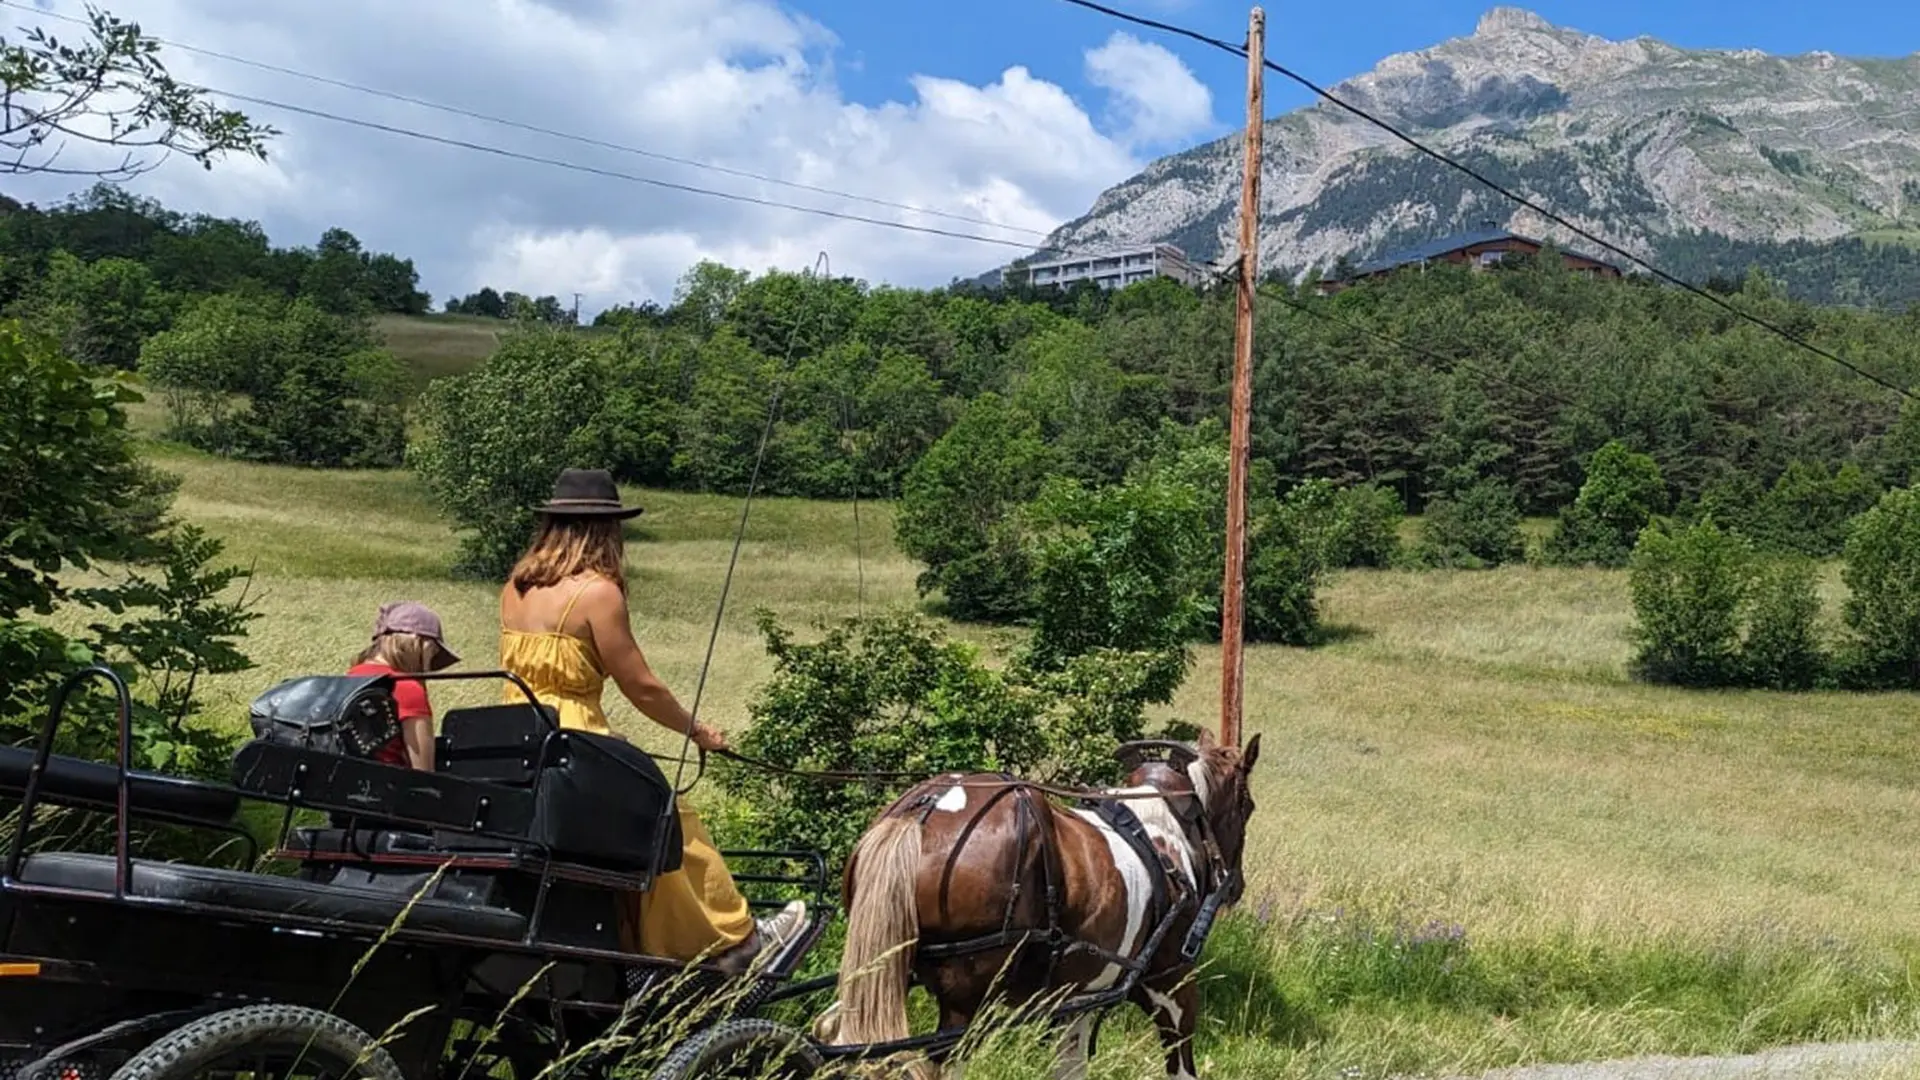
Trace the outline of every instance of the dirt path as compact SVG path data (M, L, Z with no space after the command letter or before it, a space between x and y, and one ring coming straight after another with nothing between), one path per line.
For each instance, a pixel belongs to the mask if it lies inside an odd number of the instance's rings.
M1920 1077L1920 1042L1865 1042L1791 1046L1739 1057L1648 1057L1589 1063L1516 1067L1487 1072L1471 1080L1902 1080Z

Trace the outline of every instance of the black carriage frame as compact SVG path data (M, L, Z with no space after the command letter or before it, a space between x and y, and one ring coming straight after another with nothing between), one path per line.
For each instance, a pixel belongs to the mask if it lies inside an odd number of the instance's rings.
M17 823L0 870L0 933L11 932L11 904L19 900L110 904L128 911L247 923L293 934L466 951L474 955L611 966L628 973L629 989L644 994L692 971L709 981L752 980L721 1019L749 1016L777 1002L808 997L834 988L838 973L795 982L791 975L823 933L831 912L824 858L816 851L728 850L728 860L769 860L806 865L803 875L735 873L741 883L803 889L811 894L809 922L774 965L740 977L711 964L693 964L624 951L541 940L548 899L556 881L615 891L648 887L667 854L668 829L657 830L650 868L642 875L569 862L517 830L489 825L501 798L530 804L559 739L543 737L533 769L533 791L433 773L433 784L469 796L463 816L423 814L406 806L383 805L377 813L381 829L416 828L462 833L506 843L510 851L428 852L363 856L380 864L521 873L537 870L535 900L518 939L407 925L402 917L384 928L331 917L136 894L132 819L232 833L247 846L250 867L259 864L257 844L243 826L137 801L144 784L177 793L199 790L286 806L275 856L309 862L331 857L287 846L295 812L304 808L354 818L367 816L367 807L337 790L342 773L354 784L409 770L288 746L255 745L242 751L276 757L268 785L223 787L132 770L131 696L125 681L110 669L96 665L76 673L59 686L28 765ZM1180 895L1152 926L1136 959L1052 931L1003 933L974 940L925 944L916 952L930 958L1010 946L1092 951L1122 968L1114 985L1061 998L1042 1014L1054 1023L1103 1012L1128 1000L1176 920L1199 905L1199 916L1183 951L1191 960L1203 943L1221 896ZM111 892L22 881L36 809L46 801L114 814L114 874ZM48 796L55 738L71 694L89 679L108 682L116 694L118 729L111 805L94 794L109 767L85 762L94 777ZM32 1080L32 1069L110 1044L150 1036L234 1004L232 998L209 985L206 1003L129 1019L44 1049L17 1076ZM871 1058L918 1053L941 1061L965 1040L965 1028L944 1029L883 1043L844 1045L807 1044L820 1059ZM527 684L509 672L489 671L408 675L420 681L503 680L517 686L535 712L553 722ZM632 1012L633 993L620 1001L568 1000L559 1008L615 1021ZM36 961L68 981L108 986L104 974L43 957ZM778 907L781 901L752 899L754 908ZM0 976L11 958L0 954ZM359 835L349 820L346 837Z

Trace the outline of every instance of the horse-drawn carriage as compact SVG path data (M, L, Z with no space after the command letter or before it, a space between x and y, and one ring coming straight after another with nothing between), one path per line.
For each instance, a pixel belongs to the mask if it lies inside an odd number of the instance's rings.
M816 852L726 852L756 907L811 893L810 919L799 934L742 972L654 957L623 936L620 905L680 860L674 789L651 758L622 742L559 729L538 702L453 710L443 717L434 772L408 770L314 742L258 737L238 753L230 786L129 770L131 722L126 686L99 667L69 679L57 695L35 748L0 748L0 789L20 798L0 873L0 1080L167 1080L240 1074L402 1080L605 1076L652 1068L654 1077L809 1076L831 1059L914 1050L938 1057L960 1039L953 1024L927 1036L851 1045L826 1044L764 1015L778 1002L835 989L836 975L800 982L794 977L829 919L825 863ZM1090 947L1061 917L1069 882L1048 878L1045 907L1010 905L996 934L924 942L914 968L1047 950L1046 971L1078 947L1114 970L1081 993L1068 993L1057 1019L1088 1015L1123 999L1173 1002L1141 979L1193 961L1213 906L1237 887L1238 839L1209 896L1198 877L1147 905L1128 881L1103 916L1128 938ZM119 696L119 764L105 765L51 753L68 694L87 677L111 681ZM132 840L138 822L231 832L243 857L235 870L133 858ZM35 825L51 805L112 818L113 855L37 850ZM243 802L280 808L279 842L263 863L239 822ZM367 684L308 680L307 694L347 691L347 707L365 703ZM954 802L945 796L899 804L922 823ZM1180 1046L1168 1071L1188 1071L1191 1052ZM1004 805L1031 816L1024 792ZM490 673L419 678L512 678Z

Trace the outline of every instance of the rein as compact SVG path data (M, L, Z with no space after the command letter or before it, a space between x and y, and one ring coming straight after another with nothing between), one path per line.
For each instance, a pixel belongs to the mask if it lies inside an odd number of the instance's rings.
M710 752L744 767L771 774L831 784L923 783L957 772L951 769L932 772L825 770L802 770L760 760L729 749ZM1092 802L1108 799L1119 801L1178 798L1157 790L1130 792L1066 786L1016 778L972 782L956 779L951 786L966 789L1023 788L1069 801ZM702 759L709 752L701 751Z

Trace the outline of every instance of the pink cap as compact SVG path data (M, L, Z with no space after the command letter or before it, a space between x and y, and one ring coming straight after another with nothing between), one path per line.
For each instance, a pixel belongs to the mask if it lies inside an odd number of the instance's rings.
M441 662L435 665L436 670L458 663L460 659L445 643L441 621L434 611L422 604L410 601L387 603L379 609L373 634L375 640L392 633L408 633L427 638L435 642L441 654Z

